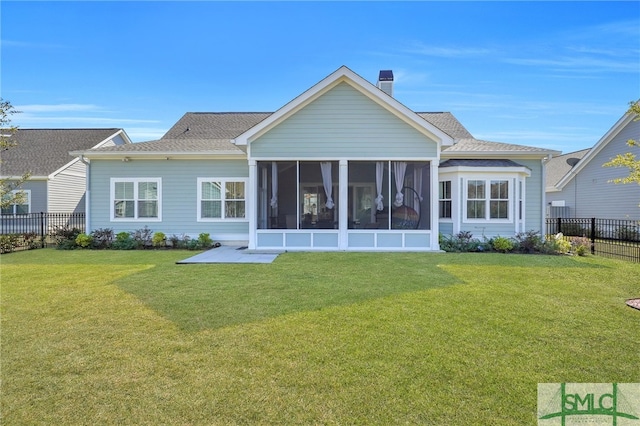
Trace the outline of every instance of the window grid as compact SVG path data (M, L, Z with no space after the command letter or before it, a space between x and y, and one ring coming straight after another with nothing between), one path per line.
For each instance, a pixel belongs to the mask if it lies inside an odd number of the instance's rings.
M210 178L198 178L198 189L199 207L198 220L215 220L246 219L246 188L247 184L246 180Z
M452 208L451 185L451 181L440 181L439 184L439 218L452 218Z
M158 178L133 178L129 179L112 179L112 203L113 209L112 216L112 220L160 220L160 192L161 180Z
M509 180L467 180L466 214L466 218L474 220L509 220Z

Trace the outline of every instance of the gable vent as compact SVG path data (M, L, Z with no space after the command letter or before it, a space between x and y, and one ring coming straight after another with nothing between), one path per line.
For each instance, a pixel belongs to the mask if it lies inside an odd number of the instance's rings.
M394 79L392 70L380 70L378 80L377 87L383 91L390 96L393 96L393 83Z

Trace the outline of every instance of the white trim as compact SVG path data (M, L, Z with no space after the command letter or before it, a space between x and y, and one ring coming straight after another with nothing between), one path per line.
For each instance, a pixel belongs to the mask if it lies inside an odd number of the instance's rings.
M191 151L187 152L171 151L156 151L152 152L132 151L106 151L102 152L80 151L76 151L69 153L72 155L82 155L86 158L91 159L114 160L121 160L125 158L131 161L160 160L170 160L174 159L187 160L212 159L221 160L247 160L247 155L242 152L241 151Z
M493 174L516 173L524 175L527 177L531 177L531 170L527 167L523 166L519 167L492 167L470 166L456 166L452 167L445 167L440 170L440 176L452 173L473 173L478 174L482 173Z
M123 177L114 178L110 178L110 222L162 222L162 178L158 177L154 178L149 177L129 178ZM141 201L138 197L138 182L155 182L157 185L157 193L158 215L157 217L138 217L138 201ZM118 218L115 217L115 184L119 182L130 182L134 183L134 193L133 197L134 205L134 217Z
M256 248L256 242L257 236L256 232L258 228L258 205L259 199L258 195L259 189L257 167L257 162L253 161L249 161L249 176L245 186L247 192L245 194L245 219L247 219L249 223L249 237L248 248L252 250ZM200 201L198 201L198 208L200 208ZM200 191L200 184L198 184L199 189Z
M509 224L515 222L514 209L514 190L513 186L514 177L508 176L479 177L471 176L463 176L462 188L460 188L462 196L462 212L461 223L477 224L479 223L486 224ZM490 196L491 190L490 186L492 182L498 182L505 181L509 184L507 201L508 205L507 218L490 218L490 203L492 199ZM485 218L468 218L467 203L468 202L467 191L469 181L484 181L485 197L483 198L485 205ZM503 198L499 201L505 201Z
M119 130L112 134L108 137L90 148L91 149L101 148L102 147L119 135L122 135L125 144L131 144L131 141L126 133L123 129L119 129ZM68 154L77 156L77 157L51 173L48 176L49 179L53 179L56 175L60 173L64 170L70 167L79 161L80 151L72 151Z
M39 181L44 180L44 181L48 180L48 176L28 176L30 177L26 180L29 181ZM12 181L13 180L21 180L23 176L4 176L0 175L0 179Z
M255 191L251 192L250 191L255 189L249 187L249 178L231 177L199 177L197 180L197 195L196 218L196 222L222 222L226 223L231 222L250 222L248 214L253 213L252 207L247 205L249 204L253 198ZM217 182L221 184L221 218L206 218L202 217L202 183L204 183ZM232 200L235 201L243 201L245 205L245 217L241 218L229 218L225 217L225 201L231 201L226 199L225 192L226 183L244 183L244 199ZM255 199L254 203L258 201Z
M596 157L599 152L607 145L631 122L636 118L635 114L625 113L614 125L594 146L558 183L554 186L559 190L562 190L592 159Z

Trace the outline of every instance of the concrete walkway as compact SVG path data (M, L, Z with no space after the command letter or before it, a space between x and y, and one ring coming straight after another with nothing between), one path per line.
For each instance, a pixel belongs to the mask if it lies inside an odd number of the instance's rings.
M249 251L246 247L228 246L223 246L209 250L181 261L175 262L178 264L219 263L272 263L280 253L278 252L269 252L269 253Z

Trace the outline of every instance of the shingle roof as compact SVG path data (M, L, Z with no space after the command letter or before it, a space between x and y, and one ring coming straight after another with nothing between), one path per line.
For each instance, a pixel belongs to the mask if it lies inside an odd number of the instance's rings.
M463 125L449 112L417 112L418 115L447 134L455 139L472 139L473 137Z
M160 140L141 142L124 146L102 148L91 151L96 152L142 153L147 152L152 153L167 152L202 153L211 152L228 154L233 153L243 154L245 151L230 141L237 136L262 121L273 113L265 112L187 112L175 123Z
M591 148L586 149L557 156L552 158L546 165L546 185L549 187L555 186L591 149Z
M69 154L70 151L79 150L87 150L106 140L122 129L116 128L109 128L105 129L20 129L8 139L16 144L16 145L0 153L0 176L18 176L29 171L33 176L44 176L49 175L75 158Z
M472 139L460 139L453 145L443 150L443 153L470 152L498 152L541 153L545 153L551 151L547 149L513 144Z
M269 112L224 112L220 113L194 112L190 112L185 114L161 139L233 139L245 131L254 126L272 114Z
M137 143L124 146L107 147L91 151L98 152L220 152L245 152L230 141L237 136L259 123L273 113L267 112L187 112L160 140ZM469 133L450 112L436 112L430 113L424 112L417 115L454 138L471 137Z
M439 168L452 167L457 167L461 166L470 167L526 167L513 161L508 159L450 159L440 163Z
M243 154L245 152L237 146L231 143L229 139L197 139L193 138L171 139L164 139L130 144L118 146L113 146L93 149L92 152L140 153L205 153L214 151L219 152Z

